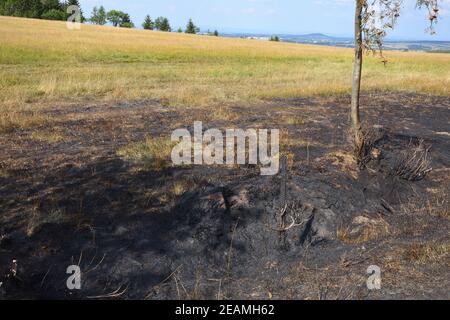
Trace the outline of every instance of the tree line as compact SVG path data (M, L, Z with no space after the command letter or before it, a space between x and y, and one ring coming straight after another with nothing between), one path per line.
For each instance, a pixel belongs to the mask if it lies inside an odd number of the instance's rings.
M94 24L103 25L110 21L114 27L125 27L134 28L134 23L130 19L129 15L124 12L116 10L112 10L107 12L103 6L98 7L94 7L89 21ZM172 27L168 18L162 16L158 17L154 20L149 16L151 15L146 15L142 24L143 29L148 30L156 30L166 32L171 32L173 31ZM184 31L181 27L176 30L180 33L183 32L190 34L196 34L200 32L200 28L194 24L193 20L189 18L189 20ZM219 36L217 29L213 32L208 32L209 35Z
M0 15L33 18L51 20L67 20L71 14L67 13L67 8L72 5L77 6L81 9L80 5L78 0L69 0L65 1L53 0L0 0ZM85 19L81 11L81 20L85 22Z
M98 25L104 25L108 23L115 27L134 28L135 26L128 13L118 10L114 10L106 11L103 6L93 8L90 18L84 17L80 4L78 0L68 0L64 1L56 0L0 0L0 15L53 20L67 20L71 13L67 13L67 8L72 5L80 7L81 17L81 22L89 22ZM155 30L169 32L173 32L169 19L161 16L153 20L148 14L142 23L142 27L147 30ZM200 28L195 25L192 19L189 19L185 29L179 28L177 32L184 32L190 34L196 34L200 32ZM208 31L209 35L220 36L216 29L213 33Z

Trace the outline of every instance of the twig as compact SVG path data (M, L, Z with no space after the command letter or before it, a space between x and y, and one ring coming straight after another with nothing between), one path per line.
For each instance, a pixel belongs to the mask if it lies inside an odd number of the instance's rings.
M217 298L217 300L222 300L220 299L221 295L221 291L222 279L220 279L219 282L219 288Z
M83 251L81 251L80 254L79 260L77 266L80 266L81 264L82 259L83 255Z
M128 284L124 290L120 291L122 289L122 285L120 285L120 287L116 290L111 293L103 295L93 296L89 296L86 298L91 299L108 299L117 298L123 295L128 289Z
M239 222L239 217L234 227L232 234L231 243L230 241L230 246L228 254L227 271L227 273L229 273L231 266L232 251L233 243L235 235L236 230Z
M93 268L85 272L85 274L87 274L91 272L96 270L101 264L104 260L106 256L106 254L104 254L102 258L98 264Z
M177 278L178 277L174 276L174 280L176 285L177 294L178 296L178 300L181 300L180 292L179 290Z
M299 227L305 225L303 224L310 220L310 218L304 220L300 223L297 223L293 217L289 217L292 219L292 223L287 227L276 229L278 228L272 228L272 230L280 232L285 232L295 227Z
M185 287L183 284L182 280L178 277L176 276L178 275L175 275L174 278L176 281L177 277L179 282L181 286L181 287L183 290L188 300L189 298L190 300L190 296Z
M169 280L182 266L183 265L179 265L172 273L159 283L158 284L153 286L152 289L159 286ZM145 296L145 300L146 299L150 296L150 292Z
M51 265L44 276L41 282L40 287L42 288L46 279L46 278L48 275L53 266L54 265Z

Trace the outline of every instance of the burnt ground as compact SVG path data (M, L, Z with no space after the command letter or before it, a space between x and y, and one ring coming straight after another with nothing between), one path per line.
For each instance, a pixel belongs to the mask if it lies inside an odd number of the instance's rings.
M0 298L55 299L357 299L450 299L450 246L448 205L450 144L449 128L450 98L414 94L365 94L362 101L364 119L380 133L375 148L379 153L362 170L355 165L346 137L349 98L344 96L270 101L254 106L230 106L218 113L214 110L172 108L155 101L109 104L75 105L53 109L49 114L60 119L54 126L27 130L20 130L0 135L0 288ZM117 156L118 149L131 143L142 141L148 136L170 136L173 129L192 126L195 119L203 121L204 127L231 128L279 128L283 130L281 143L283 152L288 155L287 169L272 177L261 177L257 167L188 166L148 169ZM395 174L392 160L421 141L430 148L429 158L433 169L422 181L408 181ZM82 290L69 291L66 286L66 267L78 264L82 271ZM382 290L368 290L366 283L370 265L381 267ZM60 133L65 137L61 142L44 142L31 138L36 129ZM185 186L181 193L173 191L176 184Z

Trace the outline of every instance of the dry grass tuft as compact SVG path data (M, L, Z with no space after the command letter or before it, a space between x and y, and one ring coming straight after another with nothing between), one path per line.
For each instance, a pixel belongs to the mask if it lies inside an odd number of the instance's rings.
M414 263L423 264L448 264L450 251L450 243L440 243L436 241L427 243L423 244L413 244L407 247L403 252L403 256L406 260Z
M436 216L441 218L450 219L450 202L449 197L447 192L443 191L436 194L428 195L426 199L421 199L417 201L410 201L401 205L401 209L403 213L408 214L427 214L432 216Z
M357 244L364 243L369 241L378 239L381 237L386 236L391 234L391 229L389 224L384 219L380 217L376 219L372 219L364 216L359 216L354 219L350 225L344 226L342 225L338 227L337 234L338 239L343 242L349 244Z
M70 221L69 217L63 210L59 209L55 209L47 213L37 213L33 215L29 222L26 233L29 237L33 235L41 230L43 226L52 224L55 225L64 224Z
M308 120L304 117L300 116L290 116L282 118L282 122L285 124L289 125L293 125L297 126L300 125L304 125L307 121Z
M0 168L0 178L8 178L10 176L8 171L5 169Z
M355 160L354 156L351 152L339 151L328 153L322 158L326 161L339 168L340 172L345 172L355 179L358 179L359 174L359 170Z
M31 136L32 139L42 142L45 142L50 144L57 143L64 141L64 137L60 134L56 132L38 131L34 131Z
M173 205L191 188L195 188L195 182L191 181L175 181L170 184L162 185L155 189L149 190L145 192L145 196L146 206L154 206L163 205L161 206Z
M408 150L402 151L393 166L393 173L403 179L410 181L418 181L424 179L427 174L432 171L431 164L428 158L430 147L425 147L423 140L416 145L411 144Z
M447 219L450 219L450 202L447 194L444 198L435 197L433 200L429 199L427 201L425 206L426 210L426 211L429 215L436 216Z
M219 108L214 108L214 109L209 116L210 120L220 120L231 121L235 120L239 118L239 115L233 111L227 108L223 107L217 107Z
M0 133L6 133L11 132L16 129L26 129L43 126L48 123L49 119L36 113L24 113L6 110L2 110L0 100Z
M178 197L182 195L188 190L188 185L184 182L180 182L178 181L174 183L172 191L173 191L173 196L174 194L177 198Z
M160 170L171 166L171 153L175 144L169 139L164 137L154 138L149 137L143 142L131 144L118 150L117 155L128 160L135 162L147 169Z

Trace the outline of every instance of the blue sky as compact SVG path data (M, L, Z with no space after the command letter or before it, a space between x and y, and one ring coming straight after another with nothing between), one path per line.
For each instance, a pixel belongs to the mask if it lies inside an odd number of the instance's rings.
M86 16L89 16L93 6L103 5L107 10L118 9L129 13L134 23L140 26L146 14L150 14L152 18L159 16L165 16L169 18L173 28L184 27L188 19L192 18L203 30L210 29L217 29L221 32L248 32L301 34L318 32L332 35L347 36L352 35L354 10L354 0L190 0L88 0L81 0L80 2ZM401 39L450 40L450 0L440 0L443 7L441 18L437 26L438 35L433 37L423 32L427 26L427 14L425 10L415 10L414 0L404 0L404 9L398 25L395 31L391 33L391 37Z

